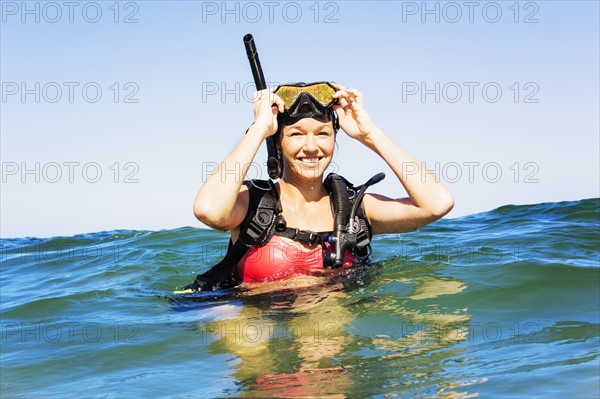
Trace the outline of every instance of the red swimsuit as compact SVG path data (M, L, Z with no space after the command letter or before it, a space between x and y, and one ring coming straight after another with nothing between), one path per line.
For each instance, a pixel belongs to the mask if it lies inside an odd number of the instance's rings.
M237 264L239 274L243 282L251 282L268 281L284 279L299 275L306 275L310 274L317 269L323 269L323 248L320 244L313 249L307 249L299 244L287 240L277 235L273 235L269 242L265 246L251 248ZM344 259L343 267L352 266L353 255L347 250Z

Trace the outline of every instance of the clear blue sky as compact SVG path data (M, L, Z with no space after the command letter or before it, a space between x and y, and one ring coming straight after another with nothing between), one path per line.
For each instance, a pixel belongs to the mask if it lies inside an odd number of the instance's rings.
M438 172L455 196L456 205L449 218L489 210L502 205L579 199L599 196L599 6L597 1L471 2L285 2L203 2L197 1L69 2L2 1L0 72L2 84L0 129L2 172L0 237L67 235L113 229L157 229L202 225L193 218L193 198L212 164L221 161L236 144L252 120L251 104L252 78L242 42L244 33L254 34L267 82L332 80L362 90L371 118L405 150ZM373 190L389 196L406 196L389 169L375 154L341 134L334 163L337 171L358 184L381 170L389 176ZM264 148L258 155L250 176L266 178Z

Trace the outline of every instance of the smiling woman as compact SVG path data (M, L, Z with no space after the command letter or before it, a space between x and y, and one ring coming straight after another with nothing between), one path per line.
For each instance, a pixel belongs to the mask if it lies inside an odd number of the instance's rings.
M309 84L297 83L280 86L275 91L261 90L254 95L254 122L240 142L202 186L194 204L194 213L199 220L210 227L231 232L230 247L224 260L196 280L189 288L193 290L207 290L249 282L278 280L301 274L312 274L325 267L349 267L356 264L368 262L372 234L405 232L427 224L445 215L453 206L452 196L432 172L421 170L404 173L402 164L423 165L399 148L374 124L363 106L363 97L358 90L327 82ZM332 160L337 133L340 128L350 137L359 141L384 159L408 194L408 198L396 199L376 194L364 194L367 187L383 178L383 174L372 179L365 185L356 187L340 176L331 173L324 181L324 173ZM278 181L242 181L262 142L272 135L274 140L280 175ZM221 170L240 170L239 175L222 174ZM246 165L240 169L234 165Z

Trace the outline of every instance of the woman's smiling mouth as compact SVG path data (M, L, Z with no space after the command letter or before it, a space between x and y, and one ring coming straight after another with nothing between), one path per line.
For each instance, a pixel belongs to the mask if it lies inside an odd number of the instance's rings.
M318 162L322 160L324 158L322 157L298 157L300 158L296 158L303 164L309 166L314 166L318 164Z

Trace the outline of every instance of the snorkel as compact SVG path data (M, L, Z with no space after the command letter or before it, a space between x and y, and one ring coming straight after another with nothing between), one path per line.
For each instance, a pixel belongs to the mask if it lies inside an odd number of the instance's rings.
M258 91L266 89L266 83L256 48L252 34L246 34L243 38L244 43L255 83L256 89ZM282 163L280 160L281 156L276 146L273 136L271 136L266 139L268 158L267 162L268 174L271 179L275 179L281 177L282 173Z

